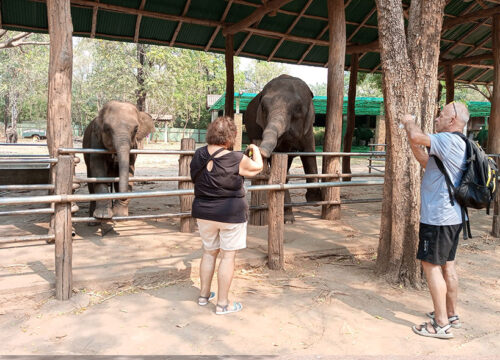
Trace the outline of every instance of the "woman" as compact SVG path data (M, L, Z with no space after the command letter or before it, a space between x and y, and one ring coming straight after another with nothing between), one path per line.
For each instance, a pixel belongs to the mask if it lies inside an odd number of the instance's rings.
M197 149L190 165L192 181L195 185L195 197L192 208L192 216L197 219L198 226L203 244L203 253L200 266L200 278L201 286L198 304L204 307L215 295L210 289L217 257L220 252L221 258L217 274L218 286L218 295L216 309L218 315L233 313L242 310L242 304L238 302L230 304L228 295L233 276L236 251L246 247L247 218L248 208L245 196L243 176L253 176L259 173L263 167L262 158L258 147L252 144L248 147L251 158L241 153L231 151L237 134L237 128L230 117L220 117L208 126L206 137L207 146Z

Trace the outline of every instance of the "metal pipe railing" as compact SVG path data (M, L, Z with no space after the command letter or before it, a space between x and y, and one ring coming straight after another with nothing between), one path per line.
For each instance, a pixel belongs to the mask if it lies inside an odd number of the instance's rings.
M380 177L380 174L375 175L368 173L354 173L350 174L341 174L340 176L337 174L295 174L287 175L287 179L318 178L334 178L365 177ZM174 176L172 177L129 177L129 182L164 181L191 181L191 176ZM119 182L119 177L99 177L87 178L75 177L73 181L76 183L102 183ZM259 179L264 180L269 178L269 176L262 175L258 175L253 177L246 177L250 180L255 179Z
M92 217L72 217L72 222L75 223L103 222L110 221L120 221L137 220L158 219L178 217L190 217L192 213L188 212L181 212L179 213L170 213L147 215L142 215L126 216L114 217L110 219L99 219Z
M21 242L42 241L51 241L55 240L55 235L51 234L53 235L31 235L19 236L1 237L0 240L0 244L14 243Z
M54 158L46 158L42 159L19 159L15 160L5 159L0 159L0 164L54 164L58 162L58 159Z
M0 191L19 190L47 190L49 191L54 189L56 187L52 184L34 184L32 185L0 185Z
M53 208L43 208L41 209L32 209L22 210L4 211L0 212L0 216L12 216L23 215L44 214L54 214L54 211L55 212Z
M82 194L60 195L34 196L18 198L19 197L10 197L0 198L0 206L11 205L39 204L48 203L75 202L80 202L104 200L129 199L138 198L163 197L173 196L194 195L194 189L187 189L185 190L153 191L143 192L114 193L102 194ZM315 183L279 184L254 185L246 187L246 191L256 191L279 190L316 188L337 187L343 187L383 185L383 181L372 180L372 181L329 182Z

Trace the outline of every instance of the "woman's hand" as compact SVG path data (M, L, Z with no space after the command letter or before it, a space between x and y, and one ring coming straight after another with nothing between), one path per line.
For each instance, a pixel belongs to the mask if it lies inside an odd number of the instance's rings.
M244 154L248 153L249 156L243 156L243 157L239 165L239 174L242 176L253 176L257 175L261 170L262 172L263 164L262 158L259 147L254 144L250 144Z

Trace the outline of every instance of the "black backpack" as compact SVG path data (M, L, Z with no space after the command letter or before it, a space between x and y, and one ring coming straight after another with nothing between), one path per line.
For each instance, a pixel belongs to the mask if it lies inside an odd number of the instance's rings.
M487 156L484 151L477 143L470 140L463 134L459 132L452 132L464 140L466 144L466 167L459 185L455 188L441 160L432 154L439 169L444 176L448 189L451 205L454 206L454 199L462 208L462 224L463 222L464 239L471 236L469 221L466 221L467 208L472 208L479 209L486 208L489 215L490 205L495 195L497 187L497 178L498 170L495 161Z

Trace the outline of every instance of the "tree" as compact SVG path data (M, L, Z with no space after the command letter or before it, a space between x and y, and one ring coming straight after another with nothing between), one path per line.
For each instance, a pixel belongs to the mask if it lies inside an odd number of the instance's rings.
M13 128L16 128L18 120L25 119L32 121L46 118L47 104L46 94L47 88L47 75L49 50L47 46L30 46L34 45L45 45L49 44L47 35L11 32L0 30L0 38L6 38L0 45L0 81L0 107L4 116L4 127L10 122Z
M437 87L437 70L439 54L439 44L443 19L445 0L411 0L406 36L402 4L400 0L376 0L383 75L387 136L388 140L380 237L376 267L377 274L386 277L389 281L419 287L421 280L421 271L420 264L415 258L418 241L420 194L420 168L410 150L405 131L398 126L398 120L406 113L415 114L418 122L426 133L431 131Z
M253 66L244 72L246 81L245 84L245 91L249 92L256 93L260 92L267 83L280 75L287 73L287 69L285 65L279 63L263 61L258 60L258 61L253 62Z

